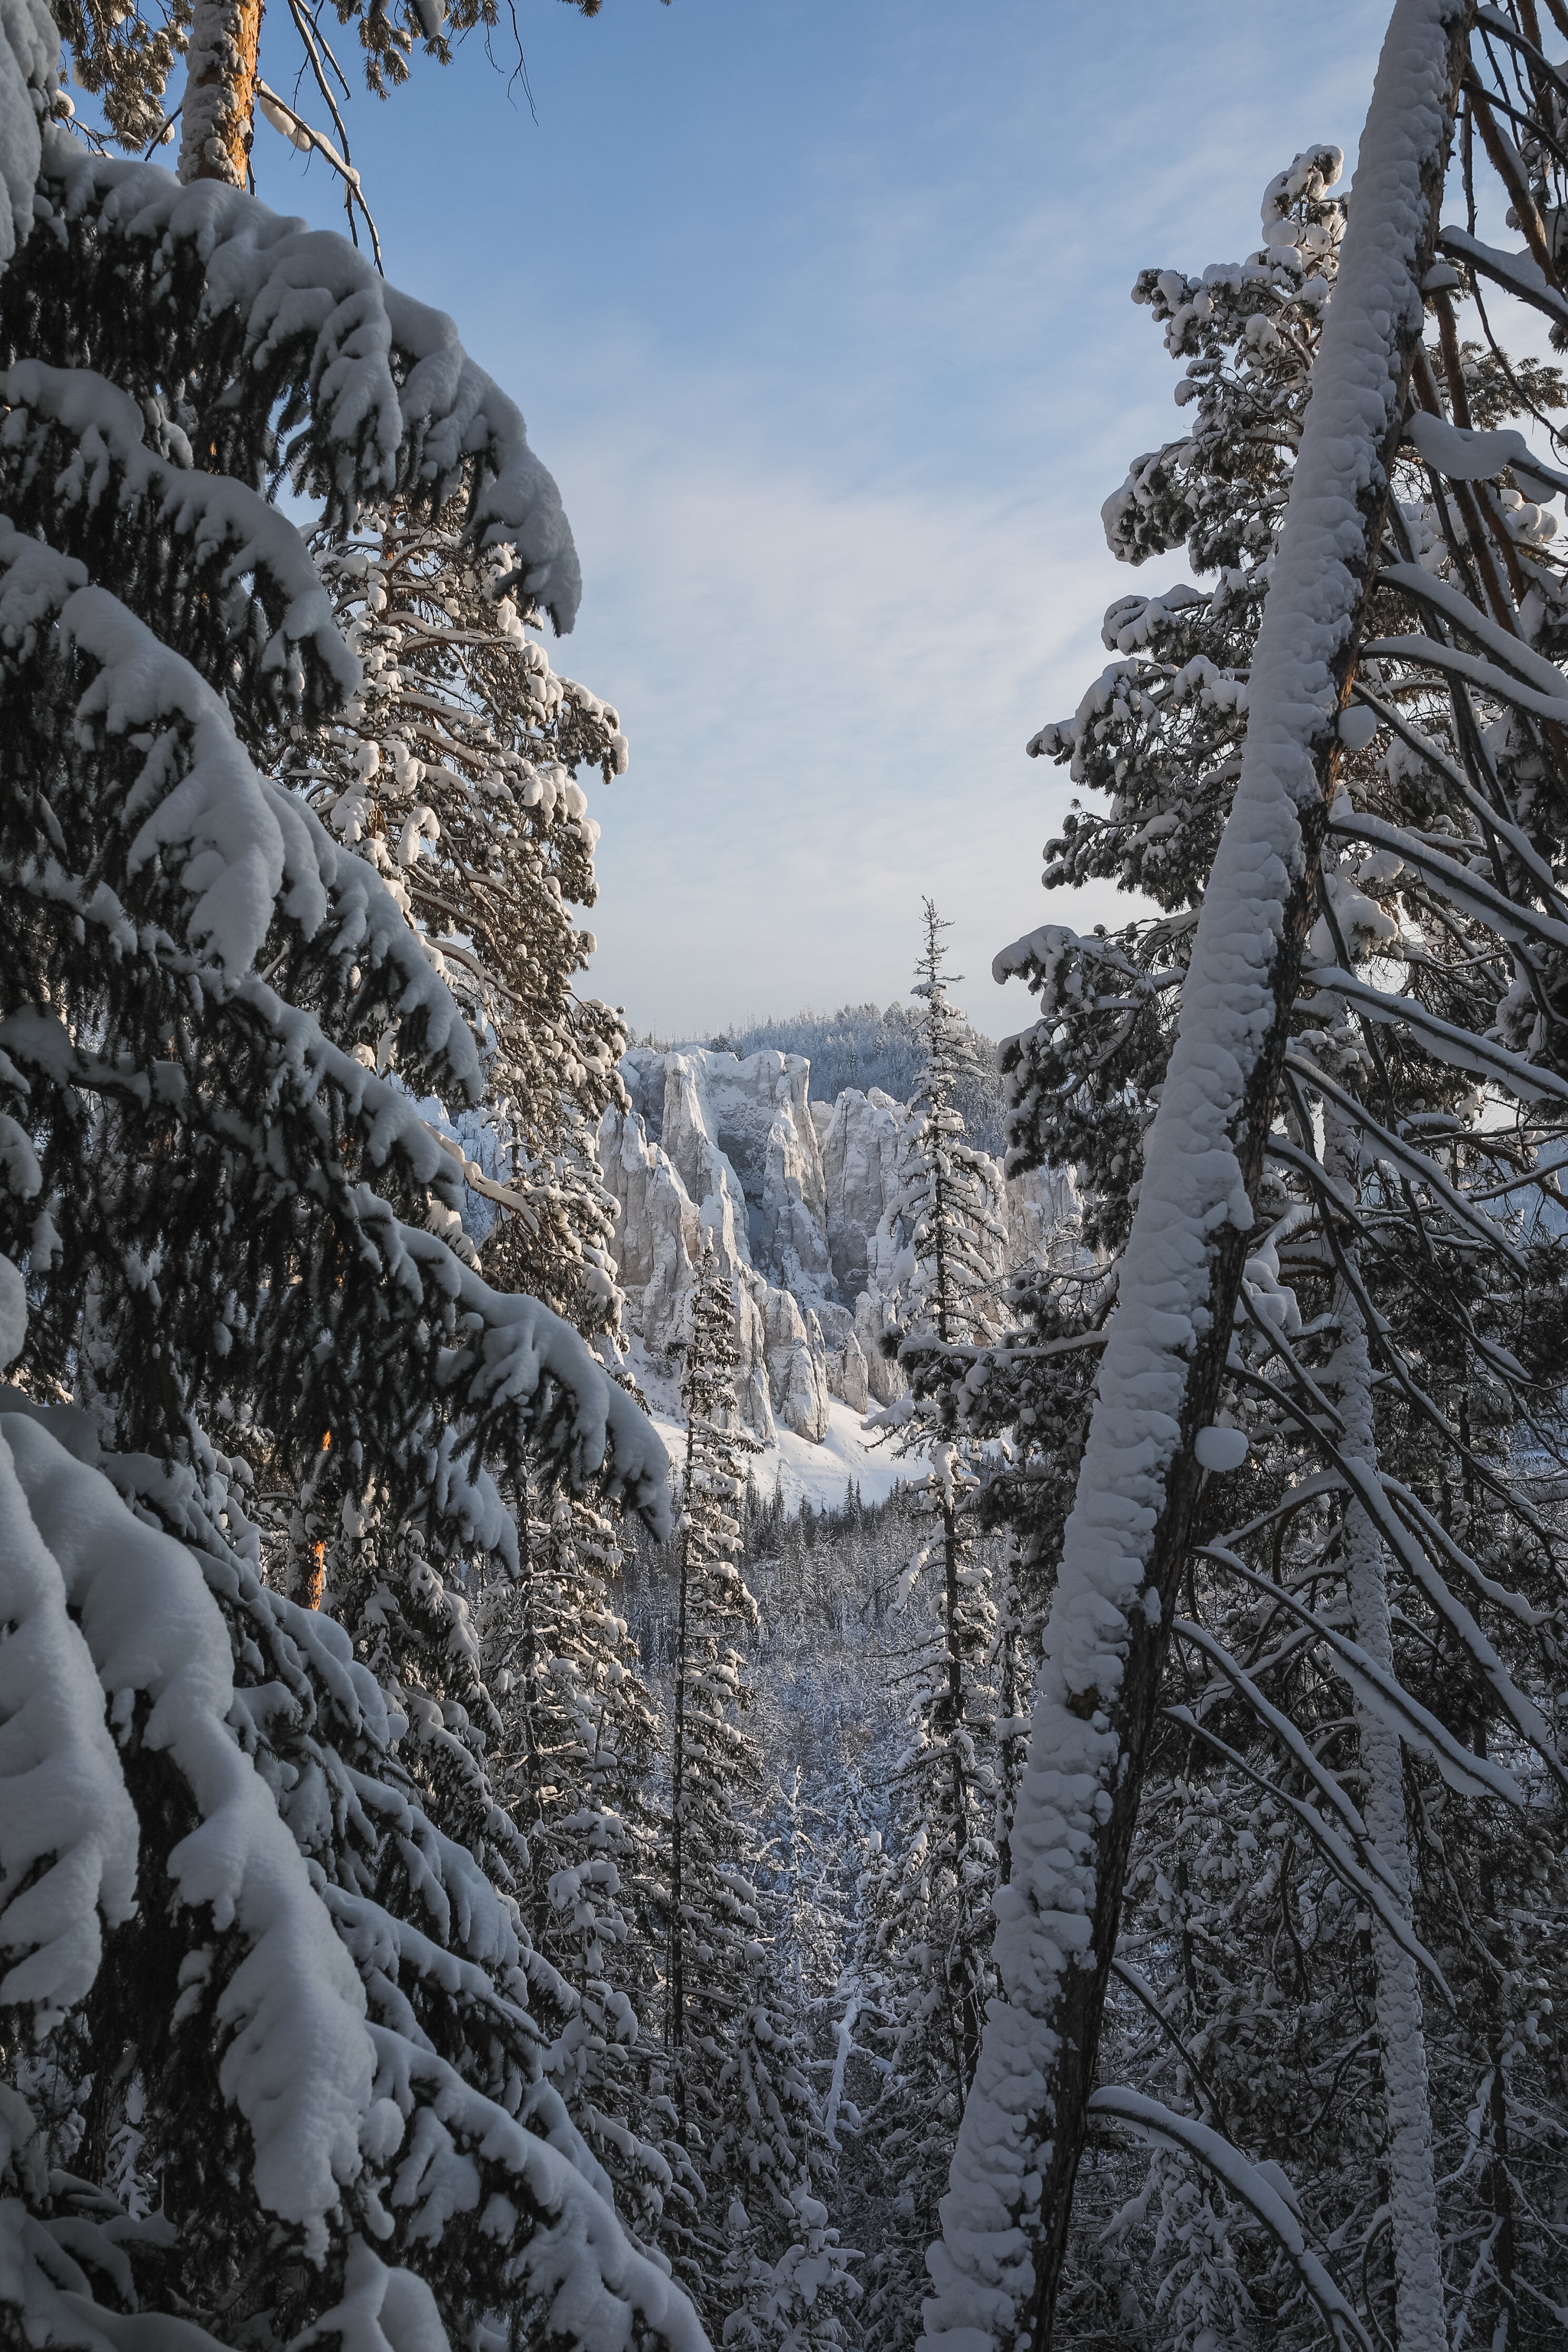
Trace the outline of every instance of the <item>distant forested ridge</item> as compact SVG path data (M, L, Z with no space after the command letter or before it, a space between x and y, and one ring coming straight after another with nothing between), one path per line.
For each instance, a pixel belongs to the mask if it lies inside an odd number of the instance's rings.
M780 1020L770 1017L734 1024L707 1042L741 1058L764 1049L802 1055L811 1060L813 1098L830 1103L846 1089L880 1090L902 1104L911 1099L925 1064L921 1013L896 1001L880 1009L873 1003L845 1006L832 1014L802 1012ZM956 1089L955 1099L972 1139L998 1160L1005 1150L1004 1092L996 1068L996 1043L978 1031L972 1031L977 1066Z

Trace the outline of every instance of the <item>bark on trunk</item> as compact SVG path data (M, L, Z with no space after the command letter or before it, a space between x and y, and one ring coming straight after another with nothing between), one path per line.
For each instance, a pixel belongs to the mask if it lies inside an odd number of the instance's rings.
M955 1871L962 1901L966 1890L966 1866L969 1841L964 1759L965 1706L960 1640L960 1551L956 1505L949 1498L942 1507L947 1697L945 1734L949 1748L951 1800L953 1812ZM974 2074L981 2038L981 2001L973 1975L973 1949L965 1938L955 1956L955 1966L949 1970L950 2004L957 2007L954 2049L958 2097L966 2097Z
M1496 2283L1496 2321L1491 2336L1492 2352L1513 2352L1518 2340L1518 2301L1516 2290L1516 2236L1513 2188L1511 2176L1505 2035L1495 2001L1488 2008L1488 2048L1491 2076L1489 2108L1490 2151L1485 2187L1494 2217L1491 2264ZM1497 1921L1497 1873L1490 1847L1483 1847L1480 1866L1480 1891L1486 1923L1483 1932L1500 1972L1508 1968L1507 1944ZM1485 1722L1477 1722L1474 1743L1478 1755L1487 1754Z
M1443 2348L1447 2343L1426 2060L1417 1964L1375 1916L1371 1927L1377 2021L1385 2104L1386 2158L1396 2292L1396 2340L1401 2347ZM1411 1918L1411 1876L1401 1738L1396 1728L1356 1702L1360 1758L1367 1780L1362 1807L1368 1832L1392 1882L1402 1916ZM1360 1503L1349 1500L1344 1512L1342 1537L1354 1639L1376 1663L1393 1673L1394 1660L1384 1549L1373 1521ZM1341 1450L1376 1469L1370 1351L1361 1307L1343 1284L1337 1286L1334 1308L1340 1334L1332 1380L1344 1425ZM1354 1198L1355 1142L1342 1115L1331 1104L1325 1110L1325 1169L1347 1198Z
M668 2045L677 2054L673 2078L680 2144L689 2147L688 2089L684 2042L686 1928L684 1896L684 1848L689 1650L689 1604L692 1561L689 1516L694 1487L696 1399L693 1395L689 1411L683 1504L688 1519L680 1541L671 1800L671 1895L668 1958L669 1990L665 2030Z
M1173 1059L1156 1118L1047 1633L1027 1764L1014 1822L1012 1883L997 1894L1000 1999L992 2003L942 2209L943 2236L927 2258L936 2291L925 2306L926 2345L963 2352L1048 2344L1128 1860L1199 1477L1192 1446L1218 1399L1290 1009L1297 992L1336 765L1336 717L1346 698L1423 317L1418 286L1430 264L1471 10L1459 0L1396 0L1379 68L1335 297L1328 313L1279 555L1254 663L1244 767L1197 927Z
M187 84L182 110L182 141L178 172L180 181L217 180L243 188L247 184L263 0L196 0L187 56Z

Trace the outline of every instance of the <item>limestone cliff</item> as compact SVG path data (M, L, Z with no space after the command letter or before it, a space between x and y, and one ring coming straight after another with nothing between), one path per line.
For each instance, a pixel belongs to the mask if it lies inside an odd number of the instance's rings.
M736 1381L746 1422L765 1441L781 1423L813 1442L826 1434L830 1395L862 1412L902 1392L903 1375L881 1352L881 1335L897 1318L898 1261L907 1239L897 1211L904 1107L879 1091L844 1090L831 1106L809 1099L810 1065L805 1058L765 1050L745 1057L693 1046L667 1051L634 1047L621 1065L633 1108L606 1116L599 1134L605 1181L620 1205L615 1244L626 1300L626 1325L659 1358L683 1335L702 1240L710 1235L736 1299L741 1362ZM1060 1180L1034 1178L1005 1186L996 1171L1016 1242L1035 1254L1068 1203ZM1008 1269L997 1264L998 1297Z

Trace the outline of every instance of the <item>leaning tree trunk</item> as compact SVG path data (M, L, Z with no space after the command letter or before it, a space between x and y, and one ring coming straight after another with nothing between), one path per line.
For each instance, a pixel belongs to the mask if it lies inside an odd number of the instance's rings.
M1380 61L1334 298L1327 315L1275 570L1254 658L1243 769L1197 926L1175 1046L1155 1119L1048 1623L994 1951L1004 1996L993 2003L942 2210L944 2236L928 2256L935 2292L925 2306L926 2345L951 2352L1041 2352L1049 2340L1124 1881L1199 1477L1193 1442L1216 1409L1304 941L1314 916L1321 848L1335 784L1337 715L1348 697L1423 313L1419 287L1431 258L1472 7L1466 0L1396 0Z
M178 174L181 181L216 180L246 187L253 125L263 0L195 0L187 58L187 83L182 109L182 139Z
M1386 2157L1395 2278L1397 2345L1440 2352L1447 2345L1426 2058L1417 1962L1376 1916L1370 1927L1375 1979L1375 2008L1385 2107ZM1394 1724L1358 1700L1354 1706L1364 1784L1361 1811L1405 1920L1412 1918L1411 1872L1402 1739ZM1385 1549L1364 1506L1346 1497L1342 1535L1352 1634L1363 1650L1392 1675L1394 1659ZM1340 1448L1377 1472L1370 1350L1363 1310L1353 1292L1341 1281L1333 1299L1340 1337L1331 1376L1343 1424ZM1353 1203L1357 1143L1343 1113L1326 1105L1324 1162L1329 1180ZM1355 1244L1351 1240L1346 1254L1354 1264Z

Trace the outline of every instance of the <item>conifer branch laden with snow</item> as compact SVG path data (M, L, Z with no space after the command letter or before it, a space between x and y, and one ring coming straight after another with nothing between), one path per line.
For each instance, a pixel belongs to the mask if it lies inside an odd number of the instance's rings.
M619 1014L575 988L595 943L571 913L595 902L594 849L599 834L576 772L595 768L606 782L628 765L617 713L582 686L556 677L508 588L516 579L515 551L504 543L481 556L463 542L458 502L426 524L400 509L343 544L320 534L316 559L362 673L348 709L325 727L293 727L278 745L281 770L339 837L383 877L484 1043L486 1110L461 1119L466 1178L490 1224L484 1262L497 1286L541 1295L584 1332L615 1330L620 1301L609 1249L612 1207L597 1170L595 1133L602 1114L627 1101L617 1066L626 1038ZM376 1049L384 1062L395 1053L390 1032Z
M1246 1259L1213 1419L1195 1439L1201 1535L1167 1610L1181 1656L1166 1661L1120 1912L1121 1952L1098 2031L1100 2068L1172 2069L1205 2124L1281 2168L1320 2245L1339 2247L1366 2326L1425 2342L1451 2325L1529 2343L1557 2240L1537 2238L1526 2283L1516 2216L1531 2200L1531 2060L1501 2059L1512 1997L1474 1973L1497 1943L1498 1855L1511 1885L1542 1851L1521 1796L1561 1773L1551 1700L1567 1580L1549 1475L1561 1454L1560 1255L1551 1172L1563 1137L1554 1013L1563 589L1546 499L1554 468L1500 423L1563 405L1558 372L1459 341L1453 312L1465 283L1440 264L1425 295L1436 345L1416 351L1352 710L1341 722L1316 919L1285 1014L1285 1061L1251 1208L1266 1229ZM1166 457L1182 498L1139 505L1139 556L1184 533L1195 563L1212 562L1226 515L1267 514L1256 578L1119 601L1105 621L1114 662L1069 723L1035 740L1112 798L1109 817L1075 815L1052 850L1047 881L1114 871L1152 891L1157 918L1107 939L1047 927L997 960L1038 989L1043 1020L1010 1045L1016 1165L1070 1150L1096 1261L1037 1285L1032 1324L953 1370L948 1406L974 1435L1035 1429L1133 1268L1121 1248L1171 1087L1178 1006L1186 1034L1194 940L1215 886L1192 833L1226 818L1263 672L1252 641L1283 566L1269 537L1295 503L1228 465L1260 415L1300 418L1314 338L1275 343L1269 322L1320 314L1341 253L1314 150L1267 192L1264 249L1241 267L1141 277L1198 407L1198 429ZM1147 2247L1168 2332L1290 2305L1279 2262L1237 2260L1233 2191L1193 2178L1193 2142L1107 2216L1101 2148L1060 2290L1079 2323L1116 2286L1122 2323L1143 2308L1131 2249ZM1556 203L1552 69L1510 29L1519 111L1537 212ZM1562 1873L1550 1870L1508 1930L1544 1981L1563 1914ZM1027 1453L987 1479L986 1507L1050 1537ZM1372 1355L1373 1415L1352 1440L1335 1398L1359 1328ZM1384 2150L1401 2181L1391 2212L1363 2192L1347 2143ZM1374 1663L1334 1622L1377 1626L1385 1585L1394 1670ZM1286 1936L1290 2018L1318 2020L1321 2042L1268 2022ZM1424 2140L1458 2151L1482 2135L1490 2154L1472 2167L1439 2162L1435 2206ZM1424 2026L1412 2037L1414 1969L1426 1975ZM1331 1179L1323 1130L1354 1139ZM1555 290L1512 270L1551 317ZM1407 1792L1412 1874L1399 1875ZM1371 2138L1346 2115L1364 2097ZM1130 509L1108 504L1112 541Z
M473 542L506 543L510 586L570 622L576 570L558 502L510 404L465 358L448 322L386 289L350 247L278 219L236 188L87 158L48 126L55 49L25 12L5 19L6 222L29 231L0 280L7 411L0 579L5 705L19 714L0 854L8 889L0 1149L8 1502L28 1633L0 1695L5 1770L29 1758L34 1828L0 1855L6 2010L2 2299L39 2344L181 2324L202 2345L266 2323L290 2338L377 2327L468 2341L505 2307L555 2336L701 2343L690 2305L626 2231L556 2079L600 1979L552 1966L525 1917L526 1847L492 1777L493 1707L463 1595L520 1562L504 1489L626 1496L663 1525L667 1461L647 1418L568 1322L536 1297L484 1282L460 1242L467 1174L417 1109L411 1085L459 1109L483 1098L486 1051L388 883L267 770L279 737L351 724L364 677L300 534L276 507L279 408L341 530L392 490L422 509L461 491Z
M1437 0L1401 0L1386 38L1333 305L1329 310L1250 682L1247 736L1238 782L1194 935L1177 1036L1152 1130L1051 1616L996 1947L1005 1999L993 2011L953 2167L926 2323L930 2338L1008 2344L1049 2338L1099 2027L1164 1645L1197 1492L1194 1443L1217 1405L1285 1040L1285 1025L1318 898L1318 859L1340 754L1334 722L1353 670L1423 312L1418 288L1431 262L1468 19Z

